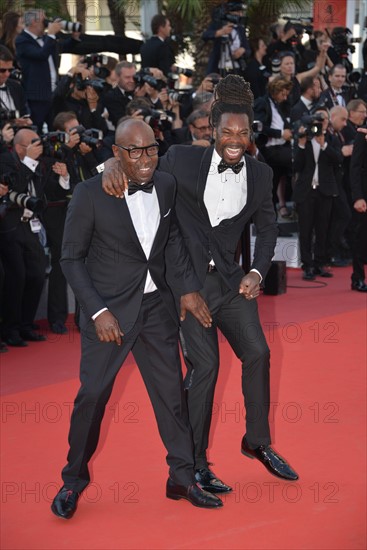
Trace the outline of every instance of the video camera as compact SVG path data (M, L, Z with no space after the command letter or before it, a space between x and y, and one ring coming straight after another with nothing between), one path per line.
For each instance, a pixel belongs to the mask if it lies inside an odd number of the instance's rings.
M82 24L79 22L73 22L65 20L61 20L61 19L57 17L53 19L44 19L44 27L47 28L50 23L56 21L60 22L63 30L69 32L81 32L82 30Z
M137 87L142 87L146 83L159 92L168 85L162 80L155 78L150 71L149 68L144 68L134 74L134 80Z
M353 53L355 52L355 47L352 43L360 43L362 39L351 36L352 32L350 29L342 27L335 27L332 31L331 35L328 33L332 43L332 45L336 52L340 57L347 57L348 52Z
M20 193L11 189L17 182L18 175L14 173L7 173L0 176L0 183L8 187L9 189L8 193L3 197L0 203L0 219L4 218L7 209L12 206L16 206L23 209L26 208L37 214L41 213L44 207L43 201L37 197L31 196L26 193Z
M320 112L315 114L307 115L302 116L300 120L295 122L293 126L293 130L295 137L301 138L306 137L309 141L314 137L322 135L323 131L323 121L324 117ZM305 130L300 133L299 129L302 125Z
M82 125L80 125L70 129L70 131L75 130L78 134L80 138L80 143L84 143L92 148L97 148L97 149L101 147L103 142L103 132L95 128L87 129Z
M214 9L213 14L213 22L219 23L223 25L229 23L236 25L244 24L244 17L242 16L231 13L232 12L241 11L246 12L247 6L242 2L238 2L234 1L221 5Z

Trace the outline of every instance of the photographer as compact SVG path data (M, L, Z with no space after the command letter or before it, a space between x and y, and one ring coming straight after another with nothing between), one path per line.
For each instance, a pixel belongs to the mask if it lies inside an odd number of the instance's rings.
M320 79L317 77L308 76L301 81L300 88L301 96L299 100L291 109L290 115L290 119L292 123L296 121L300 120L303 115L309 114L312 109L317 102L320 96L321 92L321 88Z
M215 72L223 76L229 73L243 74L246 65L245 58L250 55L250 47L246 35L245 28L242 22L245 7L242 2L230 1L224 4L213 10L212 22L206 31L202 34L202 39L206 42L210 40L214 41L213 48L208 62L207 73Z
M260 150L266 161L273 168L273 200L275 206L278 198L279 202L279 213L282 218L290 217L291 214L286 206L285 201L286 181L290 181L292 172L292 153L291 146L292 134L289 121L285 115L284 109L284 105L292 88L292 83L278 76L268 84L268 91L267 95L256 99L254 105L254 118L262 123L262 128L257 137L256 143Z
M308 133L303 126L299 128L298 145L295 157L295 170L298 174L293 193L293 200L295 201L298 215L300 248L304 281L313 281L317 275L327 278L332 277L332 273L324 269L327 262L327 237L333 201L333 197L338 195L338 179L343 158L338 141L327 131L329 122L327 110L325 108L316 110L315 114L322 121L310 124ZM313 234L315 238L313 247Z
M103 89L103 84L97 79L92 78L92 71L88 69L78 67L72 75L67 75L62 78L55 91L54 98L54 114L56 115L60 112L69 111L73 111L82 125L87 128L96 128L102 131L104 135L108 132L106 120L103 117L103 106L99 98L99 94Z
M128 104L126 110L126 116L142 120L148 124L152 129L156 140L159 146L159 150L158 155L162 157L172 143L171 129L172 131L172 119L163 111L152 109L152 105L148 98L144 97L137 97Z
M109 121L116 127L118 120L126 115L126 106L133 98L136 85L134 78L136 71L136 66L132 63L126 61L122 61L116 65L115 70L117 78L116 86L102 97L103 106L107 109Z
M146 41L142 46L140 51L141 57L141 64L142 68L156 67L162 71L166 77L174 69L175 57L170 45L169 40L171 33L171 24L168 18L161 14L156 14L151 21L151 28L153 36Z
M270 74L263 63L263 60L266 54L267 48L264 39L260 38L250 42L252 50L252 57L249 61L244 72L244 78L250 83L251 89L254 95L254 99L265 95Z
M206 111L200 110L196 110L190 114L186 121L187 125L182 128L172 131L173 140L173 144L179 144L194 145L206 147L211 146L212 136L212 128L209 122L209 115Z
M41 133L44 121L51 127L52 115L51 111L52 103L52 94L56 87L58 78L59 54L75 41L72 36L58 43L56 36L62 29L61 19L50 22L46 20L45 12L40 9L35 9L24 12L24 29L17 37L15 42L17 59L22 71L22 83L31 113L32 120ZM46 27L48 34L43 34Z
M46 340L43 336L34 332L32 327L45 279L46 258L39 237L42 227L38 216L42 209L44 181L39 170L39 158L42 154L43 148L37 134L30 129L20 129L14 137L14 152L2 156L0 181L8 187L9 194L3 197L3 217L0 222L0 250L5 272L3 310L3 338L9 346L22 347L28 346L26 341L41 341Z

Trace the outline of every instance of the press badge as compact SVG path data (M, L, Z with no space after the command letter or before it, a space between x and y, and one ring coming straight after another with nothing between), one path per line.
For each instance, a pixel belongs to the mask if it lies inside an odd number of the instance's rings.
M38 218L34 218L29 221L32 233L38 233L40 232L42 227L41 224L40 220Z

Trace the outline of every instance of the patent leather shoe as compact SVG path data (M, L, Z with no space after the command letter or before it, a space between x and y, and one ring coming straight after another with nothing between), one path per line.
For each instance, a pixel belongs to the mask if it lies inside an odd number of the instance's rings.
M313 271L312 268L307 268L304 270L303 279L303 280L310 281L315 280L315 276Z
M62 487L54 499L52 503L51 508L52 512L57 516L63 519L70 519L74 514L76 510L78 501L80 494L72 490L65 487Z
M361 292L367 292L367 285L364 280L361 279L357 281L352 281L351 288L353 290L355 290Z
M241 447L241 453L252 459L255 458L259 460L267 469L270 473L285 480L296 481L299 476L282 457L275 452L270 446L260 446L255 449L250 449L245 438L243 436Z
M231 492L232 488L223 483L209 468L202 468L195 471L195 478L200 488L211 493L224 493Z
M321 267L315 267L314 270L314 274L324 278L332 278L333 276L333 274L329 271L325 270L324 268L320 266Z
M46 339L43 335L39 334L32 330L23 330L21 331L20 332L20 336L26 341L38 342L42 341L46 341Z
M166 497L175 500L184 499L188 500L192 505L203 508L218 508L223 506L223 502L216 496L200 488L197 484L194 484L187 486L176 485L170 477L167 482L166 491Z

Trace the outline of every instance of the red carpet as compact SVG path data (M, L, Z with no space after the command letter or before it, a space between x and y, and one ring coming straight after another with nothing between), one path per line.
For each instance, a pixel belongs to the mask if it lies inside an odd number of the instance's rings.
M60 471L66 460L68 427L72 403L78 386L79 336L76 330L65 336L48 335L48 342L31 344L28 349L13 349L0 357L2 384L1 474L2 549L264 549L366 549L365 517L366 510L366 296L349 290L350 269L335 269L333 278L323 289L302 282L299 270L288 270L288 292L281 296L262 296L259 301L265 332L272 351L272 386L271 421L274 447L285 456L300 474L299 482L291 484L270 476L263 466L242 456L239 451L244 428L239 363L221 337L221 369L216 393L210 454L215 472L235 489L225 500L223 509L210 511L195 508L185 501L174 502L165 498L164 490L167 473L164 450L160 442L150 404L137 369L130 358L120 373L106 413L99 448L92 464L94 482L82 496L76 516L70 521L59 520L49 511L50 503L61 482Z

